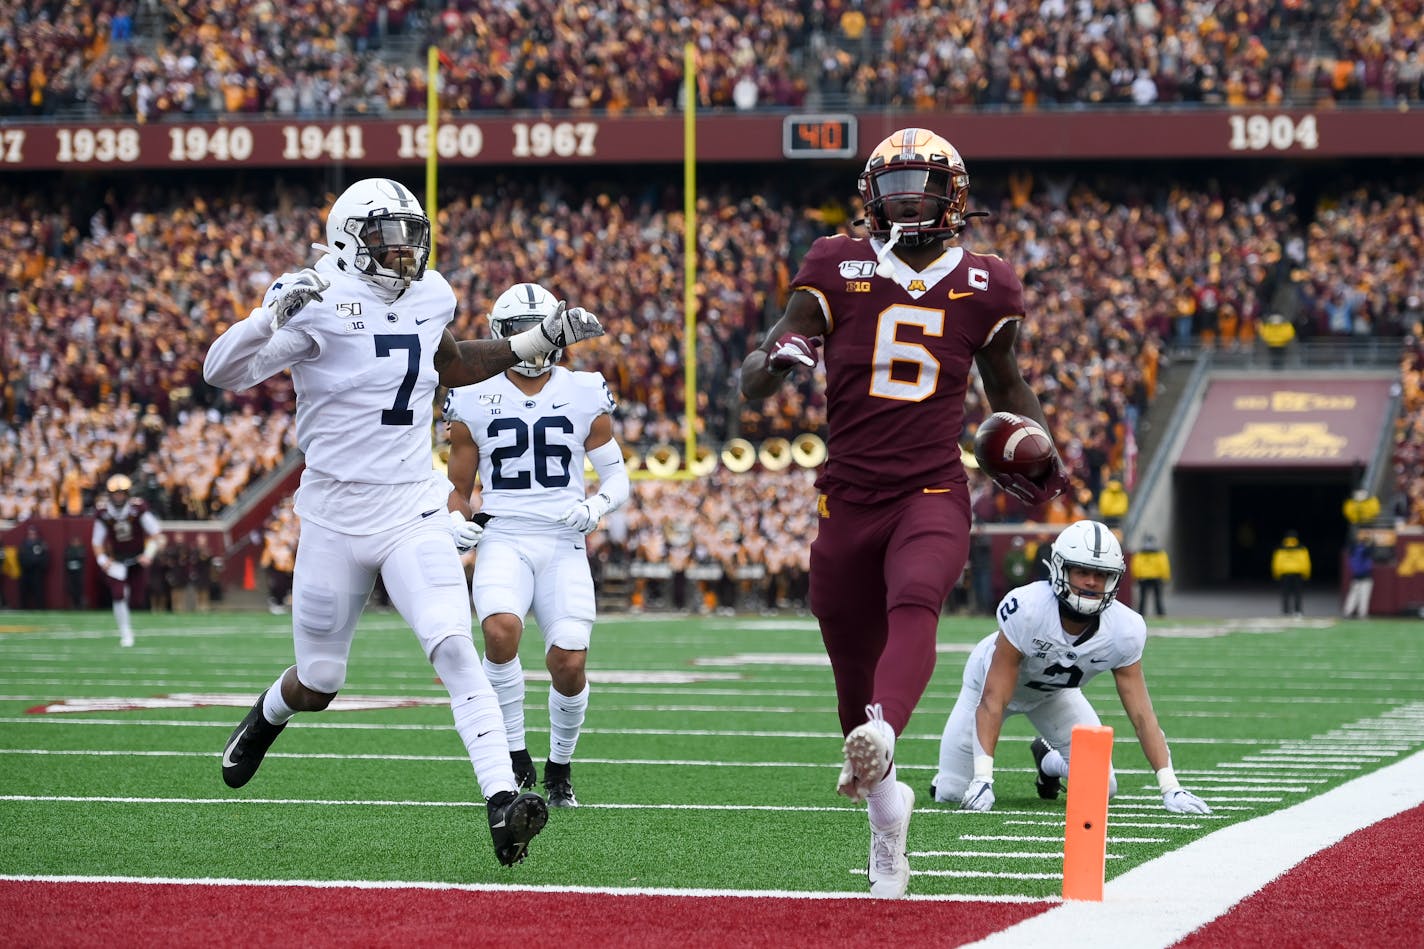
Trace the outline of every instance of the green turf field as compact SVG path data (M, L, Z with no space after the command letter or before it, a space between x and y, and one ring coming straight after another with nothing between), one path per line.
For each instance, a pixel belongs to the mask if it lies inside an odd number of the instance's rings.
M864 892L868 834L865 812L833 794L841 744L829 671L810 617L607 617L596 628L590 661L591 707L573 770L582 809L554 812L523 865L506 871L493 858L482 801L438 683L398 615L368 613L359 630L343 699L420 700L414 706L329 712L295 718L249 786L233 792L220 781L220 749L252 700L292 660L288 618L255 613L137 616L138 646L120 650L108 613L9 613L0 623L0 875L480 882L606 887ZM1182 781L1216 808L1211 818L1168 815L1106 674L1085 690L1118 739L1114 758L1123 784L1109 811L1108 878L1227 824L1296 803L1424 746L1424 703L1417 684L1424 646L1418 621L1184 621L1154 625L1144 661L1149 685ZM927 803L941 728L951 707L968 647L990 628L988 619L955 619L943 622L936 677L896 752L900 773L920 796L909 838L913 893L1053 897L1060 892L1064 801L1042 802L1034 793L1026 720L1011 718L999 747L996 811L981 816ZM546 681L530 681L526 715L536 762L547 752ZM527 673L542 672L542 640L531 629L521 656Z

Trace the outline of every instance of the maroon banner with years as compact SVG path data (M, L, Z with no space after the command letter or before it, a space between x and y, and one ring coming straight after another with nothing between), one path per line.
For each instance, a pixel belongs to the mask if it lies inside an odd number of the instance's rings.
M1292 159L1424 155L1424 111L1375 110L1215 110L1000 113L870 113L825 115L707 112L697 120L697 155L705 162L757 162L811 159L862 159L884 137L901 126L923 125L949 137L970 161L1005 160L1287 157ZM238 115L215 121L167 121L151 124L116 120L74 124L0 122L0 169L23 170L250 166L281 167L339 164L366 166L425 165L430 136L422 117L326 120ZM446 117L435 134L437 155L444 164L521 164L672 163L683 159L683 120L681 114L607 117L603 115L524 116L469 114Z

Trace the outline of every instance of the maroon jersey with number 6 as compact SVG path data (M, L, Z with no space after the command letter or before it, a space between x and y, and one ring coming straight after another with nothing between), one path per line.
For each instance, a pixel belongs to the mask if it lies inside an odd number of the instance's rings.
M959 487L967 484L958 444L963 427L964 401L973 355L1009 322L1023 319L1022 283L1004 259L951 247L925 270L917 272L891 255L892 277L876 276L876 251L869 240L840 235L815 240L791 284L818 297L828 327L824 338L829 457L816 485L822 493L856 503L869 503L927 488Z

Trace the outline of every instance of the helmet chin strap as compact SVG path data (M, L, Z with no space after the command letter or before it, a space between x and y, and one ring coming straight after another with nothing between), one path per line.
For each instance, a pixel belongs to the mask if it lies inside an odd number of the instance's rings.
M899 221L892 223L889 237L877 254L877 265L875 269L875 275L887 279L893 277L895 272L894 267L889 258L895 244L899 242L904 226Z

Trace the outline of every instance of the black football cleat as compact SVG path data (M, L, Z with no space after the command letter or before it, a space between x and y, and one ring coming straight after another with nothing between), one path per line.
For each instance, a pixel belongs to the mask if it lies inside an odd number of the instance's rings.
M232 788L241 788L254 776L270 746L287 724L275 725L267 721L261 712L266 693L265 689L242 721L231 735L222 756L222 772L225 783Z
M548 796L549 807L574 808L579 806L571 785L571 763L558 764L551 761L546 761L544 785Z
M496 856L502 866L512 866L522 861L527 854L528 844L544 828L548 815L546 802L534 792L505 791L494 795L487 803L489 823Z
M531 789L538 781L537 772L528 748L511 751L510 756L517 786L523 790Z
M1056 800L1061 790L1061 780L1057 777L1048 775L1043 771L1041 766L1044 758L1053 748L1041 737L1036 737L1031 744L1030 749L1035 762L1036 774L1035 782L1038 795L1043 800Z

